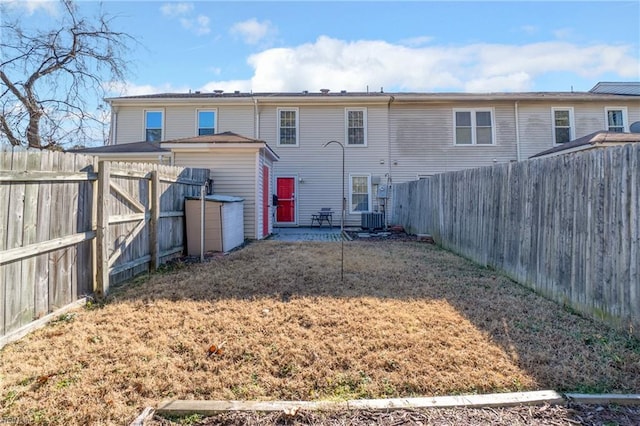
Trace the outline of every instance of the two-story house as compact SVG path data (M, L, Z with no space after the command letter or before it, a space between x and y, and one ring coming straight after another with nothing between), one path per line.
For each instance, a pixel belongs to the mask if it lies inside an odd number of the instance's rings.
M549 92L477 94L463 93L355 93L351 92L249 93L200 92L119 97L108 99L112 113L111 146L147 141L171 151L170 158L174 165L211 168L215 192L243 197L248 205L245 220L245 232L248 237L260 239L269 234L273 226L310 226L312 215L329 206L340 215L343 190L346 201L346 225L361 225L361 215L385 210L389 185L447 171L524 160L537 153L597 131L628 132L630 124L640 120L640 96L631 93L640 83L627 83L626 91L613 93L597 86L591 92ZM278 196L278 207L272 206L273 194Z

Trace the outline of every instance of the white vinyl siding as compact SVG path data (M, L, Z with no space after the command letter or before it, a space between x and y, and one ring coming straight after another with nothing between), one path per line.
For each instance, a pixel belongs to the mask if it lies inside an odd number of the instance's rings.
M328 141L335 140L345 144L345 105L303 105L299 107L300 149L294 149L277 145L277 105L260 105L260 139L265 140L281 158L274 165L274 175L283 176L295 176L303 181L297 182L296 201L298 226L311 226L311 214L316 214L321 208L328 207L334 211L334 226L339 222L342 209L342 149L336 144L323 147ZM389 171L389 147L388 112L387 101L367 104L368 135L366 149L351 149L345 145L346 163L344 178L344 195L347 200L345 222L346 226L360 226L360 213L349 214L349 173L368 173L386 182L386 175ZM363 104L348 105L349 108L365 108Z
M552 107L552 119L553 131L552 135L554 144L560 144L568 142L575 139L574 125L573 108L561 107Z
M216 107L207 107L201 104L191 106L172 106L165 108L166 123L165 140L171 140L196 136L198 135L198 111L215 111L215 133L219 133L230 131L246 137L254 137L254 123L253 106L227 105Z
M196 109L197 122L196 136L208 135L212 135L216 133L217 123L216 125L217 116L217 112L218 111L214 110Z
M371 211L371 174L349 174L349 213L365 213Z
M278 122L277 146L299 146L299 118L298 120L299 113L298 108L278 108L277 116Z
M394 183L415 180L417 175L437 174L449 171L493 165L495 160L500 163L515 160L517 155L514 105L510 102L492 102L491 105L484 103L474 107L483 110L492 108L495 132L495 144L489 149L465 149L453 143L455 136L454 115L451 111L456 107L454 103L430 104L392 104L390 122L390 169ZM549 107L543 111L546 121L550 122ZM550 137L547 126L544 133L548 144ZM369 133L370 143L374 132L370 129ZM370 111L369 121L371 126L373 122Z
M454 145L495 145L495 139L494 114L493 109L481 109L476 108L472 109L453 109L454 123Z
M158 142L163 140L164 132L164 111L160 109L156 110L144 110L144 138L143 140L151 142Z
M627 107L605 107L605 124L607 131L612 132L628 132L628 128Z
M246 238L257 238L256 221L256 194L258 190L257 182L258 176L256 170L256 151L223 149L225 150L185 152L175 152L174 165L184 167L210 168L211 172L210 177L213 181L213 190L215 194L237 196L244 199L244 230Z
M347 146L367 146L367 108L345 108L345 139Z
M215 133L230 131L251 138L255 137L255 117L253 104L241 105L228 105L208 106L201 103L192 105L171 105L160 108L149 106L118 106L116 111L117 117L117 124L115 140L118 144L144 141L146 136L145 121L145 111L163 111L163 119L162 140L165 141L196 136L198 128L198 110L216 111L215 124Z

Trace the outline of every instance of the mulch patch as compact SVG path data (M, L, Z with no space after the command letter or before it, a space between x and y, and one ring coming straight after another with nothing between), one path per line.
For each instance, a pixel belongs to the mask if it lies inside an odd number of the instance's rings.
M570 404L566 406L526 406L502 408L486 408L482 409L464 408L380 411L366 410L323 412L300 411L293 413L277 412L268 414L253 412L229 412L206 418L191 424L199 426L228 425L350 425L354 426L367 425L507 425L515 426L560 425L599 425L637 426L640 422L640 406L609 406ZM152 421L145 423L149 426L167 426L181 423L155 416Z

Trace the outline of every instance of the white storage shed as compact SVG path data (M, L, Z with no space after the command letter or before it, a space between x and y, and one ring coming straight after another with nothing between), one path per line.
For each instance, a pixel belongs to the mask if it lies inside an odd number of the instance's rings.
M204 251L228 252L244 243L244 228L243 224L244 212L244 202L243 198L225 195L213 195L204 196ZM200 255L202 242L202 201L200 197L188 197L185 201L185 212L187 227L187 253L191 256Z

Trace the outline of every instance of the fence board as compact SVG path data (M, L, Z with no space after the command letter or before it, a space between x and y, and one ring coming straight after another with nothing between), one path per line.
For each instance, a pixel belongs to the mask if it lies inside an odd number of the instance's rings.
M35 302L34 295L34 289L36 258L30 258L22 261L22 274L20 278L20 318L19 322L21 326L28 323L34 319ZM31 245L36 242L37 234L36 230L37 226L38 213L38 209L33 207L37 206L38 194L38 185L31 183L25 183L24 204L23 231L22 246ZM26 170L30 170L39 166L40 160L38 153L33 151L27 152L26 165Z
M7 250L6 244L9 220L9 205L8 200L11 187L8 184L0 183L0 200L3 200L0 204L0 250ZM6 282L4 278L5 274L5 267L1 264L0 267L0 334L6 334L5 321L6 287ZM0 148L0 168L6 170L11 170L12 156L13 152L4 148Z
M36 273L34 293L35 305L34 317L39 318L49 313L49 253L36 256ZM38 218L38 225L36 231L36 241L40 243L47 242L50 238L51 202L51 191L52 183L49 181L39 183L39 191L37 204ZM40 165L39 169L46 173L53 170L53 157L51 152L45 151L40 153Z
M3 145L0 149L0 236L0 336L17 336L27 324L94 291L99 295L105 295L110 285L131 277L183 252L184 246L184 195L196 195L210 174L208 169L189 169L148 164L114 163L114 173L99 180L97 158L81 155L8 148ZM149 223L138 226L136 221L109 224L109 216L122 217L141 210L144 218L153 217L159 230L152 237ZM124 187L126 195L111 194L109 182ZM119 253L110 270L107 255ZM152 259L150 244L155 238L157 246ZM159 200L158 205L150 205L152 192ZM137 227L141 231L135 235L130 232ZM107 172L112 163L103 163ZM151 176L158 176L152 183Z
M501 269L519 281L561 303L568 304L585 314L640 335L640 166L640 143L550 158L449 173L431 177L413 194L414 182L393 185L392 221L402 225L412 233L430 232L443 247L456 251L481 263ZM416 208L411 200L427 196L428 202Z
M6 293L14 296L5 300L5 328L7 333L20 327L21 323L21 295L22 261L17 261L5 265L5 272L4 277ZM8 202L9 208L8 224L10 225L6 236L6 249L12 249L22 246L25 205L24 201L25 187L25 183L19 182L12 185L9 192ZM26 170L27 160L27 155L26 151L18 151L13 153L11 168L17 171Z

